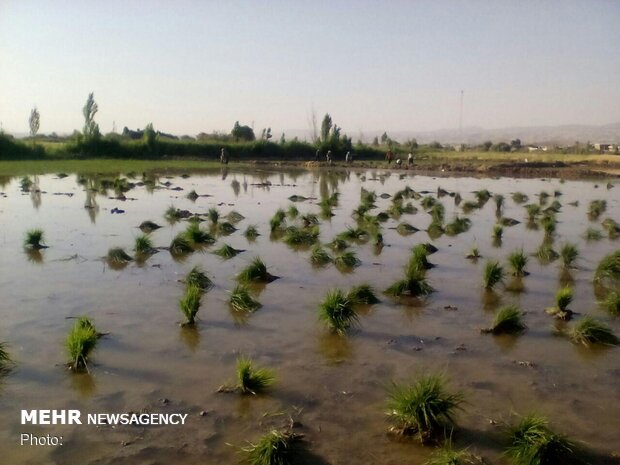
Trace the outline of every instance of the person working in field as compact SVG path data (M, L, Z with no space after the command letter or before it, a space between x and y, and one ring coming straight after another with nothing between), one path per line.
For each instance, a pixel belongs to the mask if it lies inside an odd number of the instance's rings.
M393 156L394 156L391 150L389 150L386 152L385 159L387 162L388 166L390 165L393 160Z
M331 164L332 162L332 154L331 150L328 150L326 154L326 160L328 164Z
M221 148L221 152L220 159L221 164L228 164L228 158L226 153L225 148Z
M413 168L413 154L410 152L408 155L408 167L409 169Z

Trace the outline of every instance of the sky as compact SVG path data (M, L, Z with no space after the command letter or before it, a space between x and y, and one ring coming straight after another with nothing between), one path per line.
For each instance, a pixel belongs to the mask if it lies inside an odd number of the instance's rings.
M458 128L461 89L463 93L462 126L489 128L574 124L599 125L620 122L620 0L553 1L395 0L369 1L320 0L204 1L68 1L0 0L0 123L5 132L27 133L30 110L36 105L41 115L41 133L68 133L83 126L82 108L90 91L100 107L96 119L103 133L128 127L134 129L152 122L155 128L168 133L195 135L200 132L229 132L235 121L255 127L255 131L269 126L276 135L286 129L310 130L313 113L319 121L327 111L339 127L356 138L375 131L423 131Z

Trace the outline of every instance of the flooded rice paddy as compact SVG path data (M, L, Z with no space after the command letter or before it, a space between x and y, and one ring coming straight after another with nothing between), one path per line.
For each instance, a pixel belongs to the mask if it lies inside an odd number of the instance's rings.
M106 191L96 177L43 175L36 178L30 193L21 191L19 178L5 178L0 186L0 342L6 342L16 365L0 382L0 448L3 464L237 464L242 458L237 449L272 429L290 427L304 435L304 464L423 464L433 447L387 435L386 390L391 381L407 381L426 371L445 372L452 388L465 391L466 403L458 415L453 441L494 463L505 463L502 425L515 422L513 415L538 412L548 417L554 428L596 452L598 463L612 463L620 448L620 348L579 347L557 333L587 314L598 317L620 335L620 322L597 305L600 296L593 282L594 271L601 258L620 248L600 224L608 217L620 221L620 186L608 189L605 182L516 179L434 178L392 172L300 171L234 171L203 173L128 179L137 185L124 193L126 200L117 200L113 185ZM329 243L338 234L358 224L351 213L359 206L361 189L377 193L373 215L389 209L396 193L408 186L421 196L406 198L418 211L382 222L383 248L374 246L372 239L350 242L361 264L353 270L310 264L310 247L291 247L270 232L269 221L278 208L319 215L320 242ZM151 220L163 226L150 235L156 247L167 247L176 234L187 229L187 220L168 222L163 216L170 206L202 215L215 206L223 217L234 210L245 217L235 225L238 230L193 253L175 256L163 249L144 261L113 268L103 259L111 247L123 247L131 255L140 222ZM528 224L525 203L541 203L540 192L550 193L543 208L560 201L552 247L557 250L566 241L577 245L580 253L575 269L563 270L560 259L545 264L530 255L524 279L508 278L493 291L483 290L482 275L486 259L496 259L508 269L506 257L517 248L533 255L545 238L544 227ZM79 409L84 412L178 412L190 414L185 426L138 427L73 425L42 427L20 425L20 409ZM381 303L359 308L359 325L343 337L331 334L318 319L317 306L330 288L348 289L364 282L378 290ZM424 299L388 297L381 292L401 277L413 245L429 242L439 249L428 260L437 265L426 273L436 291ZM75 316L88 315L105 335L99 341L88 373L77 374L67 370L64 342ZM238 272L259 255L277 280L252 290L263 307L243 318L231 311L228 302ZM267 394L258 396L218 393L218 387L235 379L235 361L241 353L276 371L277 383ZM178 303L185 289L181 280L194 265L201 265L215 285L203 298L196 327L183 327ZM439 197L448 224L456 214L472 219L468 232L430 238L426 231L432 219L421 203L425 197ZM499 307L515 302L525 313L526 331L517 336L481 334ZM500 215L520 222L504 228L501 242L491 236L498 217L494 198L465 214L463 203L478 202L473 192L483 189L506 197ZM573 322L558 322L544 311L555 304L555 292L566 283L575 289ZM20 433L63 435L63 447L19 447ZM27 253L23 246L25 231L37 227L44 229L46 249ZM331 218L321 218L319 202L336 192L340 194ZM225 243L244 251L227 261L212 253ZM591 200L607 200L606 210L596 219L587 216ZM394 228L404 221L420 230L405 236ZM255 225L261 235L250 241L242 234L248 225ZM588 227L602 231L601 240L585 240ZM476 261L464 258L475 245L483 257ZM519 205L511 197L517 191L530 199ZM186 197L193 189L201 196L192 201ZM209 219L203 215L202 229L209 231ZM293 203L292 195L307 198ZM287 226L301 222L287 218Z

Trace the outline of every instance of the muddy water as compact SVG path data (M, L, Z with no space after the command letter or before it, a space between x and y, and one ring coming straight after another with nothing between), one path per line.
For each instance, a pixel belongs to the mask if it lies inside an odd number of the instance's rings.
M0 187L7 197L0 197L0 341L6 341L18 365L0 381L0 448L4 464L69 464L236 463L240 457L236 448L270 430L298 420L307 447L304 463L422 464L430 452L412 441L396 441L385 434L385 389L391 380L406 380L425 370L444 371L454 388L466 391L467 403L459 416L455 444L470 447L493 463L503 463L501 427L514 413L541 412L550 418L554 427L598 452L601 464L618 448L620 349L583 349L556 335L557 325L542 309L553 304L555 292L563 280L572 279L576 296L571 308L604 319L620 335L620 323L597 307L592 281L593 270L603 256L619 248L611 238L587 243L582 234L605 218L620 219L619 186L608 191L603 183L545 180L403 177L393 173L232 172L158 178L171 186L150 191L142 185L128 192L126 201L113 200L113 191L95 196L97 208L84 209L88 194L73 176L58 180L53 174L38 177L41 196L21 193L17 178ZM424 301L395 301L383 296L381 303L361 310L361 326L344 339L329 335L317 320L316 307L328 289L368 282L381 291L400 277L412 245L430 240L424 231L431 217L414 201L420 212L384 223L385 247L378 253L370 243L354 247L363 264L352 273L342 273L332 266L317 270L308 263L308 250L294 250L269 236L268 221L277 208L290 206L289 196L297 194L311 199L296 204L302 213L319 211L317 201L337 190L341 195L333 219L321 222L321 240L327 242L354 222L350 213L359 204L360 188L392 194L406 186L435 194L439 186L473 201L472 191L483 188L506 195L504 215L523 222L505 229L502 244L492 244L491 231L496 219L493 200L468 215L474 222L469 232L432 241L440 250L429 258L438 266L427 273L437 292ZM517 247L534 253L545 233L526 228L524 208L509 197L519 190L537 202L537 193L561 191L555 247L566 241L578 244L581 254L577 269L562 277L559 262L544 265L530 257L523 292L511 292L500 286L494 295L483 291L481 281L484 259L475 264L463 257L476 244L485 257L502 260ZM121 270L113 270L101 259L112 246L132 248L138 225L147 218L165 226L151 234L156 246L165 246L187 223L168 224L162 216L169 205L199 213L217 205L222 215L234 210L245 216L237 232L179 261L163 250L143 264L132 263ZM24 408L79 409L84 413L142 411L190 414L183 427L20 426L19 411ZM260 291L261 309L242 322L232 316L226 302L237 272L258 254L279 278ZM105 335L95 351L90 374L76 375L65 371L64 339L76 315L89 315ZM269 395L251 398L215 392L220 385L233 380L235 359L240 352L277 371L278 383ZM181 328L178 301L184 288L179 281L194 264L202 265L216 285L203 299L197 330ZM526 311L527 332L517 337L481 336L479 329L490 324L494 308L513 301ZM26 229L43 227L49 247L38 258L25 254L21 244ZM20 447L19 436L23 432L63 435L63 445L58 447ZM597 222L587 219L588 202L594 199L607 199L607 210ZM225 242L246 251L226 262L210 252ZM405 238L391 229L404 220L422 230ZM250 243L241 232L254 223L262 235ZM462 211L445 195L446 221ZM184 197L191 190L210 195L192 202ZM390 206L390 199L377 199L378 211ZM125 210L124 214L111 214L114 207Z

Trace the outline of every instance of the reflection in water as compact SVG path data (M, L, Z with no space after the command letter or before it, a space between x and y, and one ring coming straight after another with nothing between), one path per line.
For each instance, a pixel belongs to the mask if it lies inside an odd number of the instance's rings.
M94 376L89 373L85 373L67 372L70 377L71 383L72 388L81 396L85 398L89 398L96 393L96 382Z
M519 276L514 276L506 286L506 290L513 293L522 293L526 291L526 290L523 278Z
M514 348L518 340L519 336L510 334L501 334L492 336L495 343L500 349L503 353L510 352Z
M96 218L99 212L99 206L96 199L97 191L94 181L91 179L86 182L85 192L86 196L84 207L86 210L92 224L96 224Z
M348 336L329 332L323 332L318 339L320 352L326 359L330 363L341 363L350 360L353 355L353 346Z
M32 263L38 264L42 264L44 259L44 256L41 249L33 249L27 248L29 249L25 249L25 251L28 261Z
M37 210L40 208L42 201L41 192L39 184L39 177L35 174L32 187L30 189L30 195L33 207Z
M483 309L486 311L492 311L496 310L502 301L501 295L493 290L484 289L482 293L481 298L483 305Z
M240 184L238 180L234 179L233 180L231 183L231 186L233 190L235 197L238 197L240 193Z
M180 327L180 333L179 331L180 338L183 342L188 348L191 352L195 352L200 344L201 335L196 325L185 325Z
M228 167L224 166L226 167L221 168L221 179L225 181L228 175Z
M559 275L559 282L561 287L574 286L575 280L570 270L566 268L562 268Z

